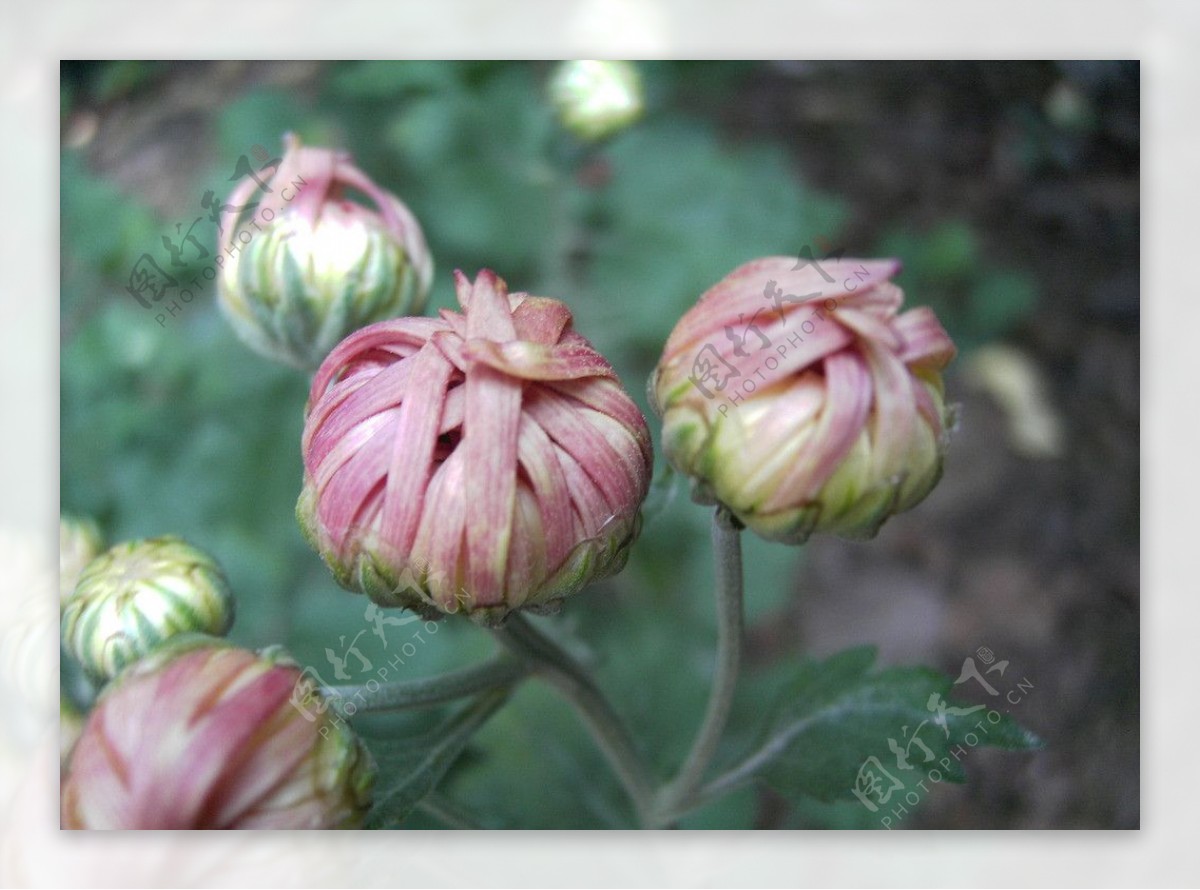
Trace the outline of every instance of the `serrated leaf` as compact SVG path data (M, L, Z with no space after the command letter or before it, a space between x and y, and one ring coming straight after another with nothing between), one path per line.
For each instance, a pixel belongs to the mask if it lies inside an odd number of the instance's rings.
M1008 716L985 705L964 705L950 698L951 678L924 667L903 667L871 672L876 653L871 646L843 651L822 662L806 661L785 687L764 739L747 762L758 761L754 772L784 795L813 797L823 801L852 799L863 769L887 775L887 782L907 788L935 768L945 780L962 782L964 753L973 747L985 745L1011 749L1037 748L1042 743Z
M509 696L508 690L496 690L483 695L433 731L414 738L368 740L368 745L379 767L379 774L383 779L377 789L375 802L367 818L365 827L371 829L387 829L396 827L438 783L463 752L473 735L494 712L506 702Z

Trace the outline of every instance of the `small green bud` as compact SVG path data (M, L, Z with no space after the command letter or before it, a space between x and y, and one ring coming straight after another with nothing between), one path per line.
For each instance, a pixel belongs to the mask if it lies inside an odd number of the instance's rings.
M204 552L173 536L120 543L89 563L62 609L61 634L63 648L77 659L92 676L101 680L109 679L171 637L190 631L221 636L229 630L234 616L234 602L226 579L218 564Z
M641 77L635 65L628 61L574 60L561 63L552 76L549 87L550 99L558 111L561 125L584 141L597 141L612 135L629 126L642 114L644 105Z

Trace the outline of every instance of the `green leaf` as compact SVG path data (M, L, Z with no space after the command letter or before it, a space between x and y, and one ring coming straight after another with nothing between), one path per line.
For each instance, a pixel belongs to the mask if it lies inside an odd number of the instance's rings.
M1005 685L1003 677L990 676L999 686L994 705L964 705L948 698L953 684L949 677L924 667L901 667L872 672L876 651L870 646L843 651L822 662L807 660L785 687L767 734L746 764L757 764L753 771L786 796L811 796L823 801L854 799L856 789L870 796L864 783L874 774L899 797L936 769L939 780L964 782L963 762L971 748L984 745L1012 749L1040 748L1042 742L1002 712L1004 688L1016 688L1017 678Z
M473 735L493 713L507 701L510 690L496 690L483 695L431 732L412 738L366 740L379 766L380 776L387 778L379 784L374 805L368 815L365 827L373 829L395 828L439 782L463 752Z

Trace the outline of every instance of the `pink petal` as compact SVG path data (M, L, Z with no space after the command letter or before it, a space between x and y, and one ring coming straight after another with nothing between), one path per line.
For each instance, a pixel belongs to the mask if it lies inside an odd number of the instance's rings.
M866 422L872 399L870 374L859 355L852 350L844 350L827 358L824 364L826 393L822 410L811 435L802 448L788 474L783 477L774 496L767 500L762 509L768 512L813 501L858 438Z
M918 307L901 314L895 321L895 327L903 343L899 353L901 360L911 367L943 370L955 356L957 349L930 307Z
M394 559L406 560L417 530L423 503L423 496L435 453L447 385L451 376L452 366L436 348L426 345L412 361L413 369L407 384L409 395L401 405L398 420L393 433L392 453L389 462L380 531L382 537L394 549Z
M511 376L526 380L550 381L615 375L610 364L591 347L577 343L548 345L527 341L513 341L501 343L483 339L470 339L464 343L464 355L469 360L482 363Z

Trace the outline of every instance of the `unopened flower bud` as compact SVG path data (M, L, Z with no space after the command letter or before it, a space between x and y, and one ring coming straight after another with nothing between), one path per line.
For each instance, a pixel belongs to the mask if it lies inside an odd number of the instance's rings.
M82 569L104 549L104 539L96 523L90 519L64 515L60 519L59 553L60 601L64 601L73 593Z
M408 208L392 194L382 189L351 163L350 155L327 149L302 147L296 137L289 135L283 159L271 177L248 176L229 196L230 205L250 205L248 217L226 221L222 236L218 290L219 304L240 338L262 355L299 367L314 368L334 345L352 331L381 319L419 313L424 307L432 277L432 262L421 228ZM375 209L348 199L349 188L373 201Z
M641 78L635 64L625 61L576 60L559 63L551 78L549 88L550 97L559 114L562 126L584 141L596 141L616 133L632 124L643 112L643 92Z
M890 515L913 507L927 495L940 476L950 418L940 374L956 351L931 309L921 307L899 314L903 292L888 280L900 269L897 261L847 259L797 263L795 258L769 257L742 265L705 293L673 330L651 382L651 397L663 419L663 446L670 463L692 478L696 499L724 504L748 527L770 540L800 544L815 530L856 538L872 537Z
M382 606L408 606L428 614L465 612L483 623L497 621L514 608L547 604L621 569L639 528L639 507L647 492L651 470L650 438L643 416L620 384L610 364L572 327L570 310L558 300L508 293L504 282L485 269L473 283L456 273L461 314L445 310L439 319L413 318L382 322L351 335L330 354L313 379L302 444L306 483L296 512L306 535L344 587L364 592Z
M78 829L307 829L359 827L370 804L375 767L362 742L323 700L306 673L276 652L257 654L211 638L193 636L176 640L126 670L103 691L74 747L61 797L62 827Z
M64 649L74 656L93 677L104 681L175 635L192 632L222 635L231 628L235 606L225 575L211 556L173 536L120 543L90 562L82 572L75 590L62 607L61 636Z

